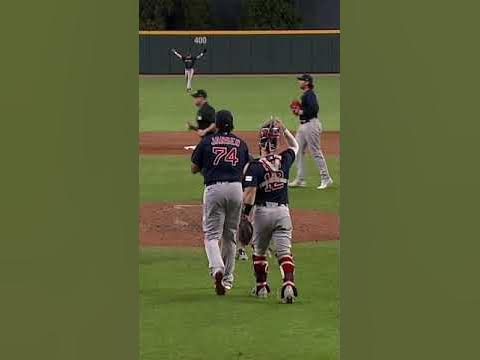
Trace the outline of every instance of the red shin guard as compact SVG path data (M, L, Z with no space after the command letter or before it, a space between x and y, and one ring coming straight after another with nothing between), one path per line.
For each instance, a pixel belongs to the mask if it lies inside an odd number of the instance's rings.
M252 260L253 258L253 265L256 279L256 283L257 291L262 288L265 287L269 288L267 283L268 263L266 256L261 256L253 255Z
M278 259L282 276L283 284L283 286L290 285L294 287L295 287L294 280L295 265L294 263L293 256L291 255L285 255Z

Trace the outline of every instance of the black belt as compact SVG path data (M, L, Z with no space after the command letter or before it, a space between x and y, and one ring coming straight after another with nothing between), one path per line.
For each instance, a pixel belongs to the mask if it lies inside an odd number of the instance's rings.
M306 120L300 120L300 124L304 124L309 122L312 120L310 119Z
M283 206L287 206L289 205L285 203L273 202L262 202L255 205L259 206L268 207L272 207L279 206L277 207Z
M238 180L227 180L223 181L213 181L205 183L205 186L209 186L218 184L231 183L240 183L240 181Z

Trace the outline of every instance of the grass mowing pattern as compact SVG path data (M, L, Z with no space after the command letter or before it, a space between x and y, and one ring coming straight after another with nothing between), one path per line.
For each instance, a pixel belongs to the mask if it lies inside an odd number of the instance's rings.
M237 262L235 288L225 297L216 297L207 270L207 265L203 249L143 248L141 254L140 272L141 310L141 360L181 360L273 359L332 360L337 359L338 312L337 307L337 241L294 245L293 249L297 264L297 282L300 296L297 303L290 305L279 304L277 296L279 288L280 274L275 260L271 258L269 277L274 294L268 299L256 299L249 296L253 281L251 262Z
M290 112L289 105L292 100L299 97L301 93L298 88L295 76L249 77L230 77L226 76L204 77L197 75L194 79L194 89L203 88L207 90L212 105L218 110L225 108L231 110L235 116L235 125L238 130L256 130L261 123L273 114L281 117L289 128L296 129L298 121ZM140 131L178 131L185 130L185 121L194 121L196 111L192 103L191 97L186 93L183 76L176 77L140 77L139 83ZM320 117L325 130L339 130L340 126L340 77L333 77L317 76L315 80L315 90L319 98L320 110Z
M140 161L140 202L160 201L171 202L200 202L203 194L202 177L190 174L190 159L185 156L141 156ZM319 177L312 158L307 155L307 180L309 184L309 188L289 189L291 206L293 208L316 209L328 212L338 212L340 185L340 162L338 157L328 157L327 161L332 176L335 182L332 187L322 191L316 189L319 183ZM297 170L293 169L291 179Z

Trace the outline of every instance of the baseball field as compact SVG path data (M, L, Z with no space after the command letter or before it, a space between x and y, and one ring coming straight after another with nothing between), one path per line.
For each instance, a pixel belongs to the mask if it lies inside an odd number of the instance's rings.
M190 151L183 147L198 143L198 136L185 130L185 122L194 120L195 109L191 98L185 91L183 76L146 76L140 78L140 248L140 317L141 360L178 359L299 359L332 360L338 358L338 296L337 271L339 228L338 214L340 183L339 133L340 122L339 105L340 79L335 76L318 76L315 80L316 90L320 103L320 115L326 131L322 135L322 146L335 184L324 191L315 190L319 180L312 158L308 158L308 188L289 190L294 227L293 250L296 261L296 281L300 296L294 305L281 305L278 300L280 273L274 257L270 259L269 277L273 292L269 299L263 300L251 297L249 293L254 281L250 262L237 261L235 287L224 297L216 296L208 274L207 261L203 248L201 221L202 177L190 174ZM272 114L280 117L291 130L296 130L296 123L288 108L289 101L300 96L294 76L200 76L194 78L194 89L204 88L208 91L210 103L218 110L225 109L231 110L235 117L236 134L247 140L252 153L257 154L256 138L258 126Z

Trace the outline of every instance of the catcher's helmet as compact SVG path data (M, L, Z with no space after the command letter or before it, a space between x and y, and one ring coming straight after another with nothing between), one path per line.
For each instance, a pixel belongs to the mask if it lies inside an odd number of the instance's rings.
M260 147L268 152L272 152L276 150L278 146L281 134L281 130L277 125L276 119L272 119L264 124L260 130Z
M233 120L233 116L231 112L227 110L221 110L216 113L215 120L215 124L218 131L223 132L230 132L234 129Z

